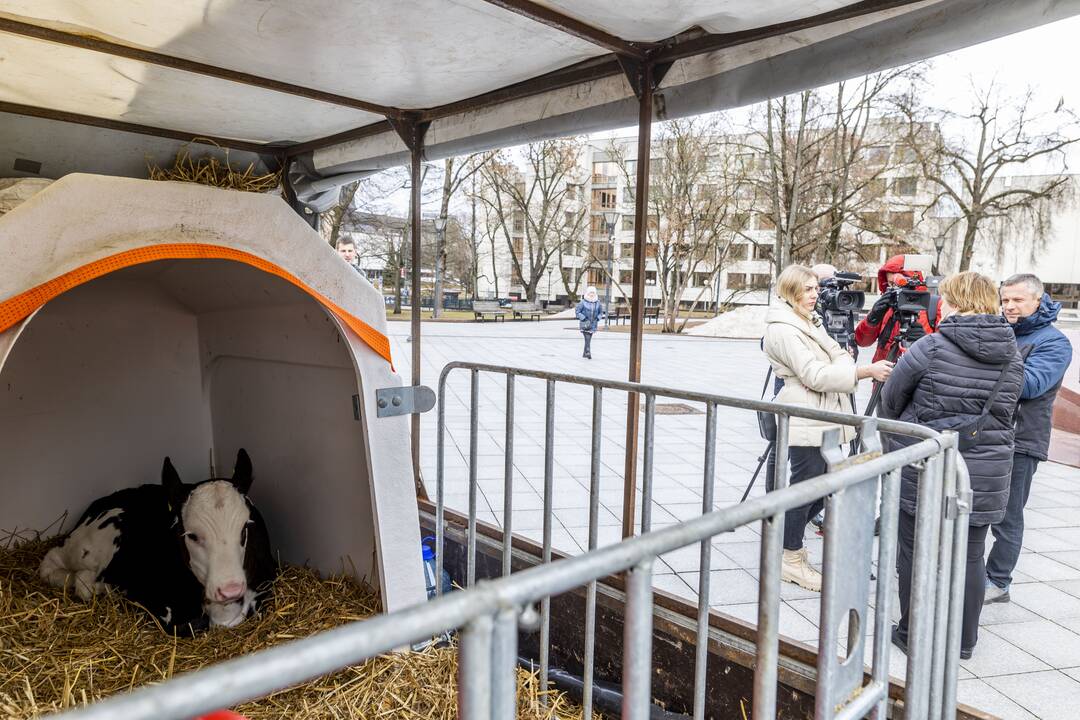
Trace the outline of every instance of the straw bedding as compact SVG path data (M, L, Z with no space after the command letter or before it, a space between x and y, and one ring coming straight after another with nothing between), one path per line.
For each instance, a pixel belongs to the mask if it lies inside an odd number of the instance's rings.
M193 638L175 638L165 635L148 614L112 594L84 603L46 585L37 575L38 562L55 541L0 542L0 719L29 718L76 706L289 640L302 637L378 613L378 598L370 588L345 576L322 579L306 568L286 567L275 582L273 600L264 606L260 616L232 629L216 629ZM456 648L451 646L384 656L234 709L253 720L268 718L452 718L456 716ZM580 718L581 710L556 691L541 692L537 676L519 668L519 718ZM541 695L547 695L547 708L541 705Z
M148 163L148 173L151 180L191 182L222 188L253 192L268 192L276 189L280 183L280 171L260 175L255 173L253 162L244 171L234 169L229 161L228 149L224 149L224 163L210 154L194 160L186 147L177 152L172 167L161 168L152 163ZM199 139L200 142L217 145L211 141Z

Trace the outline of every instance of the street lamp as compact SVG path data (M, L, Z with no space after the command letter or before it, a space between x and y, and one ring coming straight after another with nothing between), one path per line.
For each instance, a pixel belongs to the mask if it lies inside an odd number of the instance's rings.
M607 228L609 242L607 263L608 265L605 310L605 327L609 327L610 323L609 319L611 303L611 291L613 280L613 271L612 266L614 250L615 228L620 216L617 211L608 211L603 214Z
M433 318L437 318L441 316L442 303L442 261L444 242L444 234L447 223L447 219L444 215L433 219L433 224L436 231L436 248L434 270L434 277Z
M937 255L934 266L934 275L940 275L940 259L945 243L945 239L943 235L935 237L934 243L936 248Z

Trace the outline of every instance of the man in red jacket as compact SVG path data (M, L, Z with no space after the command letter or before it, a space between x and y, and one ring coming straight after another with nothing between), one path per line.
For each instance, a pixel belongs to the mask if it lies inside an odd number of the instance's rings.
M886 358L900 330L899 318L895 318L890 296L885 294L888 288L908 284L915 286L922 286L924 280L922 272L914 270L905 270L905 255L898 255L890 258L878 271L878 287L882 295L855 329L855 340L860 347L867 347L877 342L877 348L874 353L873 362ZM935 302L930 305L934 317L932 323L925 310L918 314L916 323L912 328L912 340L935 331L939 304Z

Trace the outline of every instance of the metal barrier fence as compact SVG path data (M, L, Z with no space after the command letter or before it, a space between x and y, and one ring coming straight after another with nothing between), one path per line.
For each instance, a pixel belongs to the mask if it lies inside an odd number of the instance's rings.
M350 624L63 714L71 719L179 720L264 696L452 629L461 629L458 688L460 717L475 720L515 716L518 626L541 627L542 673L546 673L550 597L585 586L587 590L586 632L594 631L597 580L616 573L627 572L622 678L622 717L632 720L649 717L651 704L652 566L656 556L699 543L701 555L694 717L703 718L711 537L757 521L762 523L761 563L753 709L754 719L775 719L779 647L779 592L784 512L826 497L825 545L815 717L824 720L848 720L872 713L879 720L886 718L888 698L889 609L895 552L900 469L918 463L921 473L913 576L908 668L904 715L912 719L952 717L955 703L967 527L970 500L966 472L956 450L955 438L903 423L644 385L477 364L453 363L445 367L439 382L438 557L442 559L446 378L453 369L471 372L470 517L468 532L468 589L442 596L420 606ZM599 425L604 389L645 395L642 535L596 550ZM589 553L550 564L555 383L560 382L593 387L593 427ZM649 533L655 402L658 396L706 403L706 474L702 516ZM509 575L511 521L514 381L519 376L547 382L544 563ZM506 376L506 481L502 578L475 582L477 418L479 372ZM712 511L711 474L715 466L716 409L721 406L776 412L778 421L776 490L739 504ZM863 453L845 459L836 433L826 449L829 473L787 487L788 423L792 416L862 427ZM868 606L875 494L879 478L882 482L878 577L870 682L864 684L865 633L860 628ZM922 437L920 442L884 455L876 445L877 429ZM844 659L837 656L839 630L845 618L850 622ZM586 693L592 692L592 649L586 656Z

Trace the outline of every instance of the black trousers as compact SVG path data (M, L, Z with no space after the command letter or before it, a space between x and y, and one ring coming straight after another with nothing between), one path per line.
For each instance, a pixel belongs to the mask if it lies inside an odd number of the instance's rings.
M584 337L584 349L583 353L587 355L591 354L591 341L593 333L583 331L582 333Z
M791 469L789 484L793 485L799 482L824 474L827 470L827 464L821 453L821 448L813 446L789 446L789 458ZM798 550L802 548L805 527L809 520L817 515L824 507L825 502L823 498L810 504L789 510L785 515L784 532L784 550ZM766 491L772 491L775 486L775 445L770 451L767 467L766 482Z
M1002 521L991 526L994 540L986 565L987 575L999 588L1008 588L1012 581L1012 574L1020 557L1024 530L1024 510L1030 494L1032 480L1040 460L1025 454L1018 453L1014 455L1011 477L1010 490L1005 516Z
M966 570L965 575L961 640L961 649L967 650L975 648L978 638L978 626L984 599L986 575L984 561L985 544L990 525L969 525ZM897 565L899 576L899 592L901 616L898 626L901 638L907 643L911 590L916 517L901 510L899 516L898 550Z

